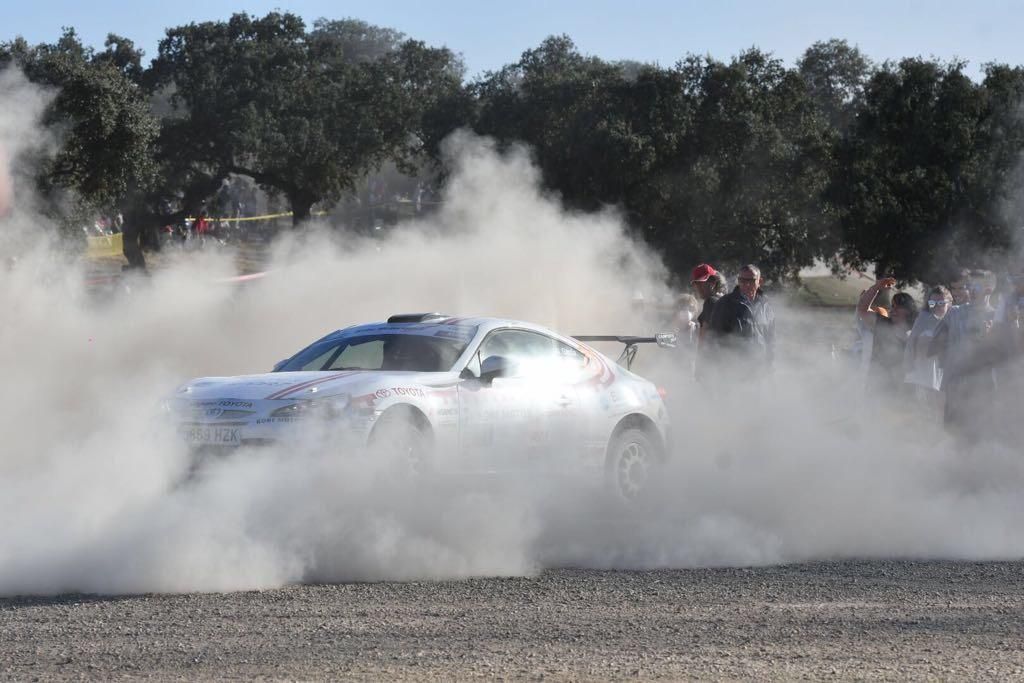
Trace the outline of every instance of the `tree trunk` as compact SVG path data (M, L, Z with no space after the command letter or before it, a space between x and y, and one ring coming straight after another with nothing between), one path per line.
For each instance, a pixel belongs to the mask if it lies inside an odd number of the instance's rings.
M293 228L299 227L301 223L309 220L311 216L311 206L315 203L315 199L307 194L299 192L300 193L289 194L288 196L292 211L293 217Z
M126 269L137 269L145 271L146 267L145 258L142 249L142 241L145 228L145 220L141 212L127 215L122 228L123 253L128 263Z

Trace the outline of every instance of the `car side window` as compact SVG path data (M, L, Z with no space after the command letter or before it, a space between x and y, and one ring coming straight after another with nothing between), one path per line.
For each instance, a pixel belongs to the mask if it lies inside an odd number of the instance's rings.
M470 365L470 371L479 376L479 363L491 356L503 356L513 361L517 367L516 376L531 376L540 375L551 370L554 364L560 362L559 347L560 343L546 335L525 330L498 330L485 339Z
M582 375L589 363L589 358L581 352L565 343L557 342L557 351L559 359L559 369L565 376L570 378Z

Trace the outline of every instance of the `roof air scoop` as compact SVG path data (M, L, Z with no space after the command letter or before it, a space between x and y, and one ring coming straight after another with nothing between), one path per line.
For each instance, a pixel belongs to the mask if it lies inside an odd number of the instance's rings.
M418 313L398 314L390 316L387 320L388 323L414 323L437 322L451 317L450 315L434 312L432 313Z

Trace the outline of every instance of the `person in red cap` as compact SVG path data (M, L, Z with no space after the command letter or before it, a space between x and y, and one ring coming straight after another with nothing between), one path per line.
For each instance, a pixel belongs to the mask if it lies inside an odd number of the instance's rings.
M704 337L710 323L714 307L718 300L726 293L726 282L724 276L709 264L700 264L693 269L691 277L691 284L703 301L702 311L696 320L699 326L697 344L697 355L695 359L695 375L699 380L701 377L700 352Z

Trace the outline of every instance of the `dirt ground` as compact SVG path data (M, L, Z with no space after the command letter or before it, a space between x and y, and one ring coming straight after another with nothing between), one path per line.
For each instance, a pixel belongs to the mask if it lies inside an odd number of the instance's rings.
M224 594L152 595L113 598L82 596L0 599L0 677L10 680L87 679L348 679L379 680L496 678L513 679L915 679L1006 680L1024 677L1024 563L983 563L870 561L753 568L623 572L556 570L531 578L502 578L459 581L296 586L273 591Z

